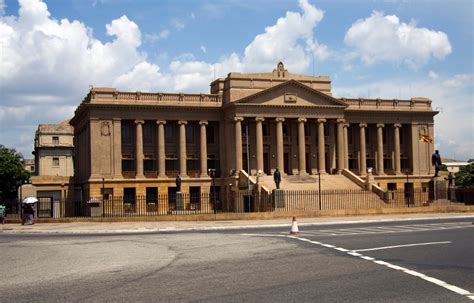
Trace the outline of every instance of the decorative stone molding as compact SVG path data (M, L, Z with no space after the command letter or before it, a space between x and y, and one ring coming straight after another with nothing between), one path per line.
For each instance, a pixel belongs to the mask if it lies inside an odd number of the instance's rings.
M137 124L144 124L144 120L135 120L134 123Z
M345 123L345 119L339 118L335 120L337 121L335 122L340 123Z
M208 121L206 120L201 120L200 122L199 120L199 125L208 125Z
M266 119L262 117L257 117L256 116L255 121L260 122L262 122Z
M178 125L187 125L188 123L188 121L180 120L179 122L178 120Z
M278 122L283 122L286 120L284 119L286 118L279 117L275 118L275 121Z
M384 124L380 123L376 124L376 127L379 128L383 128L386 126Z
M297 119L299 120L297 120L300 124L301 122L306 123L307 121L307 119L305 118L301 118L303 117Z
M167 122L164 120L157 120L156 123L158 125L166 125Z
M317 119L317 122L320 123L326 123L327 120L325 119Z
M367 126L367 123L360 123L359 126L361 128L367 128L368 124Z
M402 126L402 124L398 123L396 123L392 126L396 128L401 128Z
M241 122L245 119L242 117L234 117L233 121L234 120L236 122Z

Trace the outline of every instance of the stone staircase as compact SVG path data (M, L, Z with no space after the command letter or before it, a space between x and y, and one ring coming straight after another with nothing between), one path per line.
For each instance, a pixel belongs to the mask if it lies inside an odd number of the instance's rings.
M283 176L279 188L285 191L285 210L316 210L320 208L324 210L337 209L368 208L379 208L387 205L380 197L380 196L371 190L366 191L345 175L321 175L321 193L322 191L321 203L319 203L319 198L317 192L319 187L317 175L291 175ZM273 176L269 175L267 176L262 176L263 185L271 192L276 186L273 180Z
M280 185L280 189L287 190L318 190L318 175L286 175L288 176L283 176ZM346 177L342 175L321 175L321 190L337 190L341 189L348 190L360 190L361 188L356 184ZM273 180L273 176L266 175L262 177L264 184L270 191L276 188L276 186Z

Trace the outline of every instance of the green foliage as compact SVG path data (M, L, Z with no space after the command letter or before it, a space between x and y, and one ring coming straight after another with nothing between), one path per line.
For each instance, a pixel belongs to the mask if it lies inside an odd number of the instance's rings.
M468 188L474 188L474 162L471 162L470 164L462 168L462 170L455 174L455 179L456 185L461 187Z
M446 165L444 164L442 164L440 168L441 171L448 171L448 169Z
M14 149L10 149L0 144L0 199L2 200L14 198L16 197L18 187L30 178L30 173L24 169L22 162L23 158L21 154Z

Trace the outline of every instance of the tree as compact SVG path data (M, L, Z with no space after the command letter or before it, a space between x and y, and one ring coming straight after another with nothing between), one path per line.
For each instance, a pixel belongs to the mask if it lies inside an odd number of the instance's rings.
M17 195L17 188L30 178L30 173L25 170L22 162L23 156L14 149L10 149L0 144L0 197L1 201L8 199L14 199Z
M470 164L464 167L460 171L455 174L455 179L456 185L461 187L468 188L473 188L474 186L474 162L471 162Z

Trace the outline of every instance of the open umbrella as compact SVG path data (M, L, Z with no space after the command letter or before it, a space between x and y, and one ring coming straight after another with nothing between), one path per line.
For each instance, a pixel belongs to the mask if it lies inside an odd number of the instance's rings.
M26 204L32 204L38 202L38 199L34 197L29 197L25 198L22 202Z

